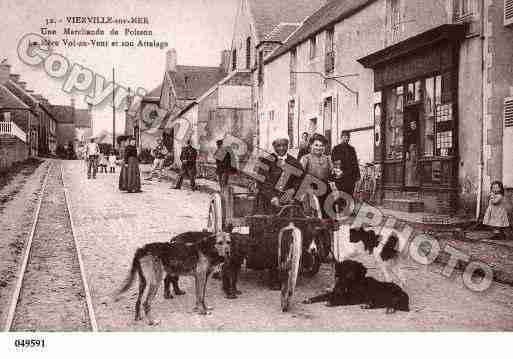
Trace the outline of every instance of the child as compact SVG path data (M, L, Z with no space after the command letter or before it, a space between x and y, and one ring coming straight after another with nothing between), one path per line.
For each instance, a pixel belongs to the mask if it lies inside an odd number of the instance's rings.
M100 153L99 160L100 171L98 172L102 172L107 173L107 160L106 156L102 153Z
M498 181L494 181L491 185L491 191L489 203L483 219L483 224L489 226L493 231L493 239L505 239L504 230L509 227L508 212L510 209L510 205L504 195L504 188L502 182Z
M108 160L110 173L115 173L115 168L117 160L116 156L113 150L108 157Z

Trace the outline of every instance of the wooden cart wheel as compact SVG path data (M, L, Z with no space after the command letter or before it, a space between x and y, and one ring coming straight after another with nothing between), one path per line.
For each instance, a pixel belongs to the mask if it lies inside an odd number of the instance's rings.
M278 238L278 250L279 268L281 284L281 307L283 312L287 312L290 306L290 302L295 290L300 264L300 260L302 249L302 235L300 230L292 222L289 225L281 229Z
M222 198L219 193L214 193L211 198L209 208L207 228L208 232L217 233L223 231L224 225L224 219L225 217L223 211Z

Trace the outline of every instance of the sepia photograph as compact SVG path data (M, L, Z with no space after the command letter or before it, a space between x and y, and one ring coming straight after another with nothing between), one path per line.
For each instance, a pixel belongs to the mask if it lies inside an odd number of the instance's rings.
M513 0L118 0L114 1L0 0L0 323L8 349L14 352L44 351L56 335L100 333L89 344L118 332L128 342L159 337L163 333L190 333L192 342L210 332L224 339L239 332L249 344L268 333L319 334L321 340L331 334L360 333L367 335L402 333L498 333L502 336L513 329ZM238 357L250 349L240 346Z

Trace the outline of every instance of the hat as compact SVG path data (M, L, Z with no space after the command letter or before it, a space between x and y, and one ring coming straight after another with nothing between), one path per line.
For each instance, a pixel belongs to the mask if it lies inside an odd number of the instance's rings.
M272 146L275 147L279 145L287 145L288 147L289 141L289 140L287 136L279 136L281 137L277 137L272 143Z

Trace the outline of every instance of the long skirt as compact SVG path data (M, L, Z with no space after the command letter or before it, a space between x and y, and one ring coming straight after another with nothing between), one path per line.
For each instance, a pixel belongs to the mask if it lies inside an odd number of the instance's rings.
M123 163L121 166L121 168L119 178L119 190L122 191L126 191L128 188L128 175L127 166Z
M138 159L135 157L129 157L128 159L127 176L127 190L130 191L140 191L141 189L140 171L139 168Z

